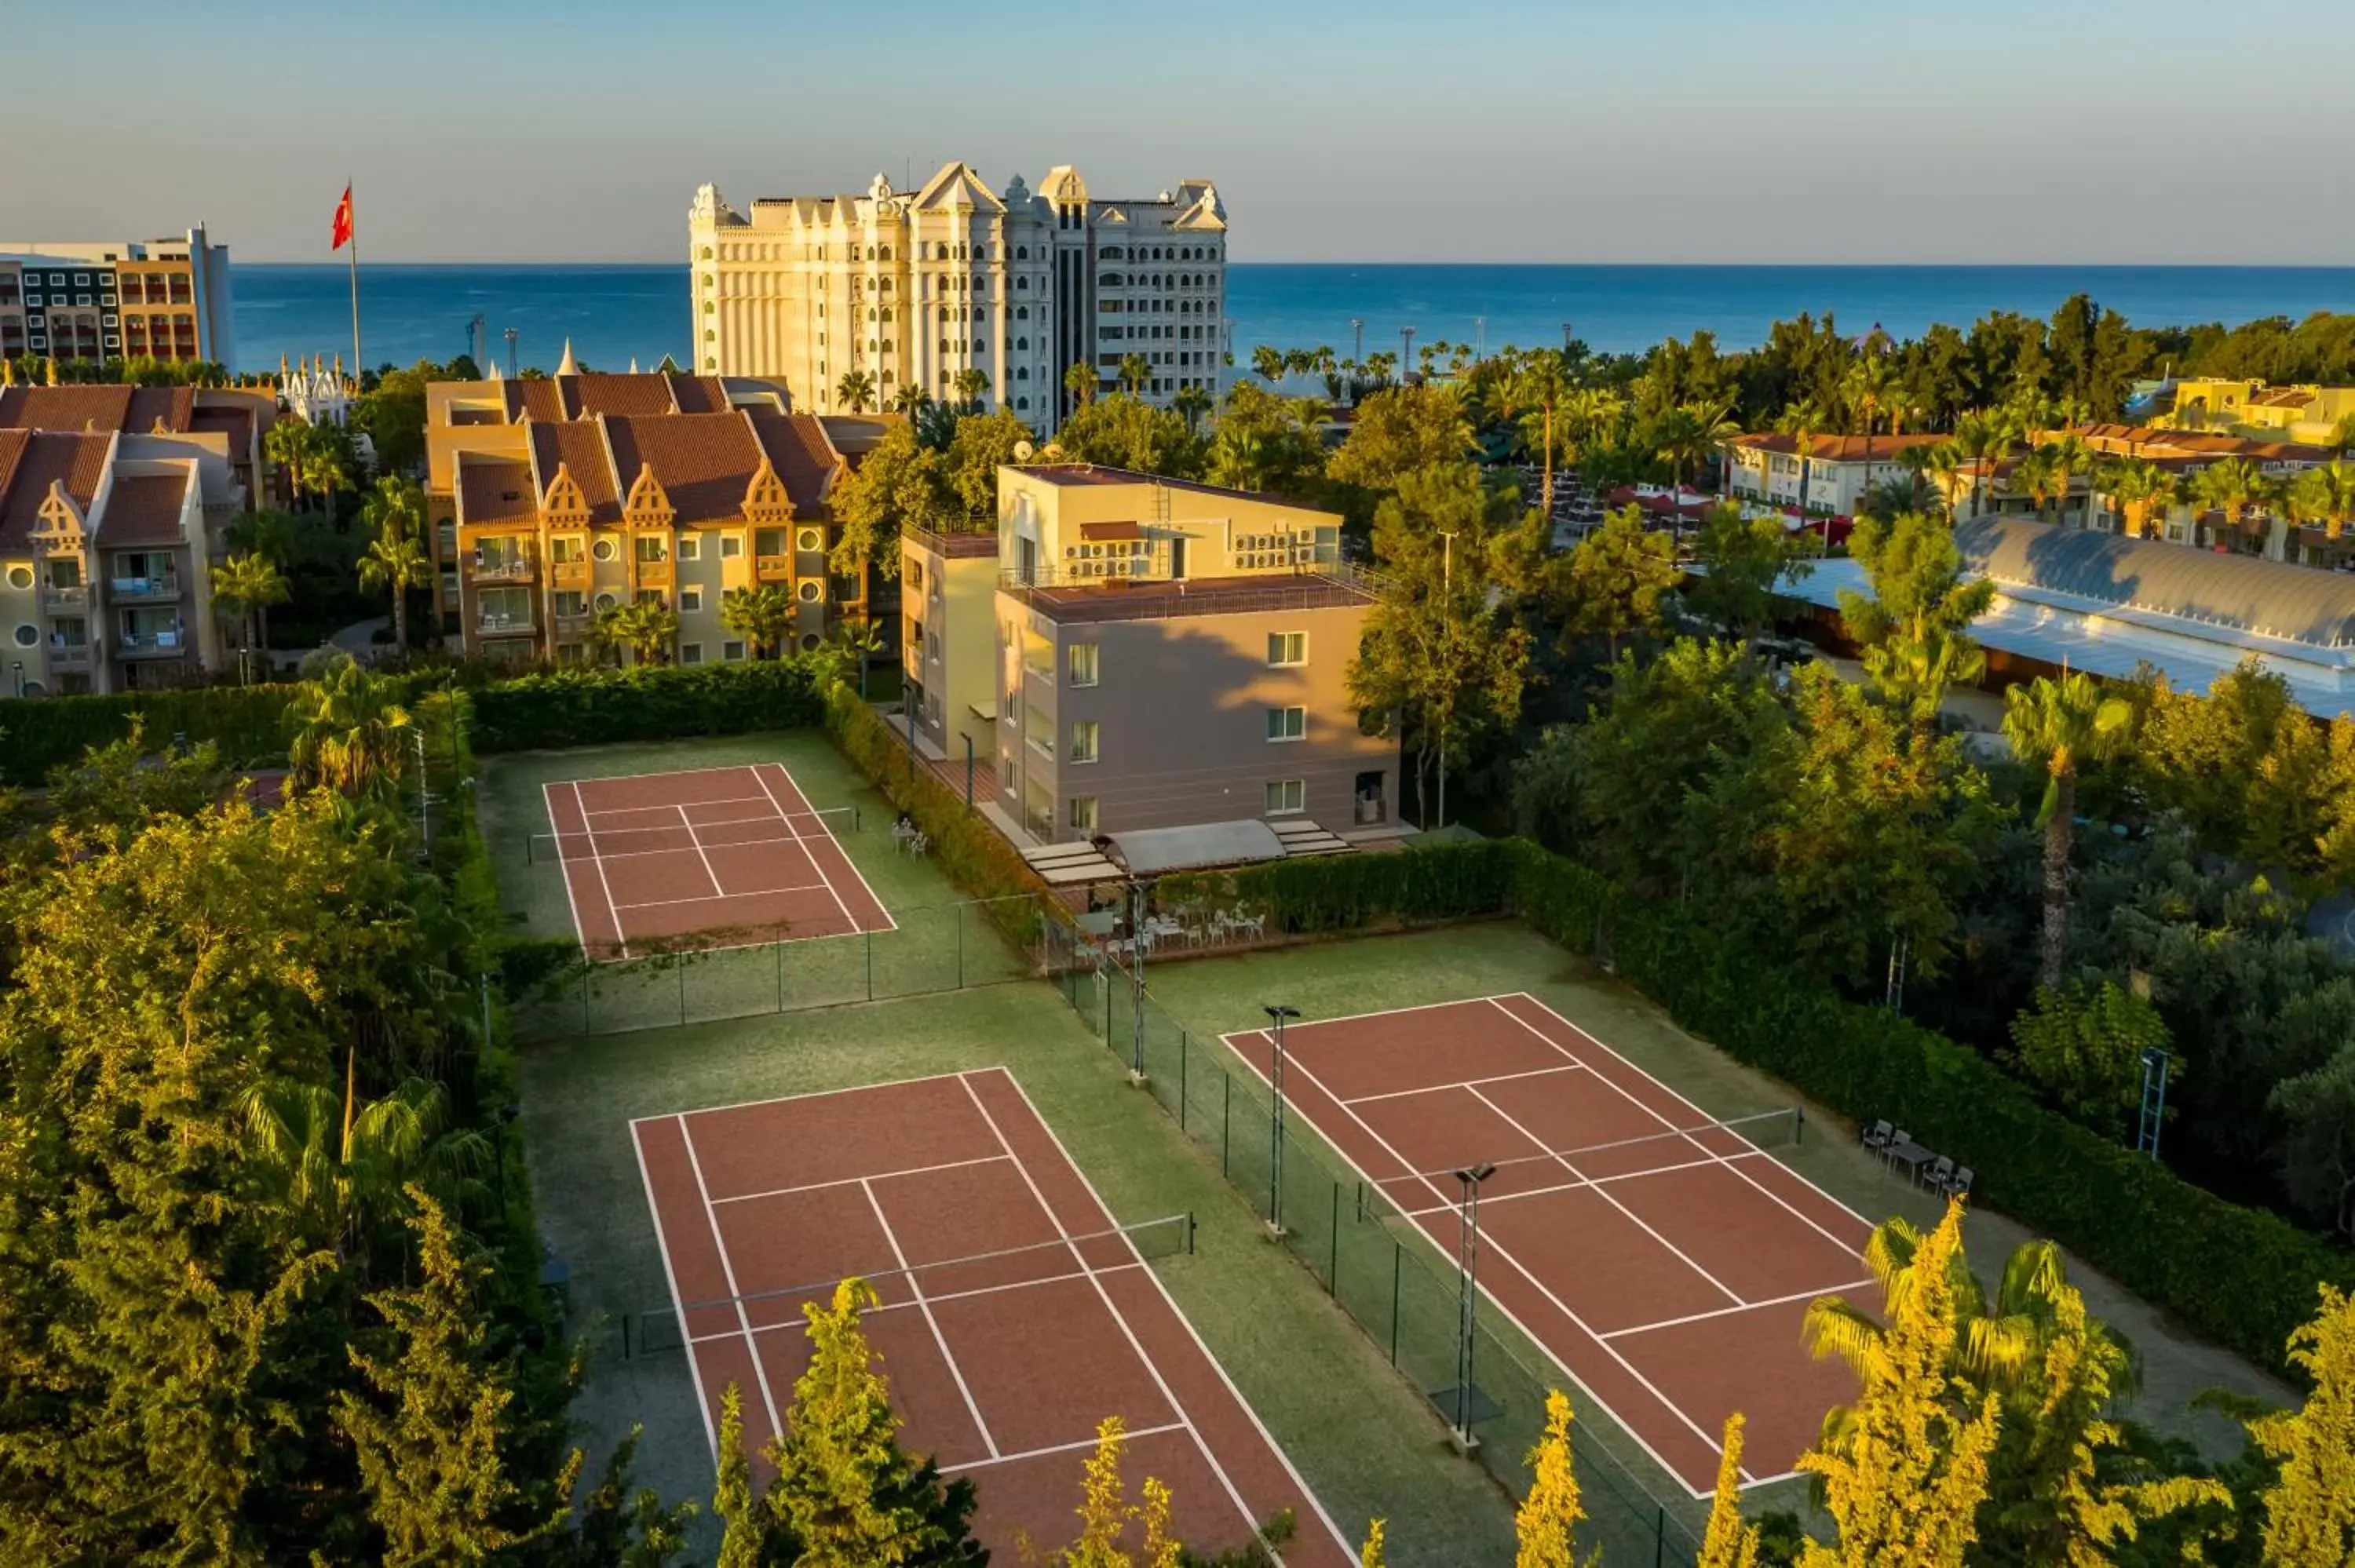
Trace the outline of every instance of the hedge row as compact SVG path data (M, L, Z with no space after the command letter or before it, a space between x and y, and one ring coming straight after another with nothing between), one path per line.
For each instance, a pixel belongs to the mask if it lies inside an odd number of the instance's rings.
M1055 894L1007 840L925 766L912 766L907 744L854 689L838 683L826 700L826 726L837 747L890 802L928 836L936 863L964 893L979 899L1019 898L1023 902L992 909L992 916L1010 938L1027 946L1036 937L1041 910L1055 906Z
M1399 853L1282 863L1243 874L1238 884L1266 900L1282 927L1309 932L1380 918L1487 914L1507 907L1563 947L1585 953L1604 943L1619 973L1664 1007L1682 1027L1856 1121L1885 1117L1976 1171L1977 1193L1991 1206L2054 1238L2130 1291L2172 1312L2199 1335L2294 1377L2284 1355L2288 1334L2313 1315L2318 1281L2355 1289L2355 1257L2269 1213L2234 1205L2048 1109L1975 1052L1884 1010L1849 1002L1738 948L1674 906L1632 895L1591 871L1521 840Z
M263 765L283 760L291 738L285 713L294 688L284 684L258 684L46 697L11 702L0 708L0 782L27 787L42 784L57 767L80 761L87 750L121 741L139 722L146 743L160 747L183 736L192 745L213 741L230 766Z
M824 718L823 668L808 659L791 659L685 666L586 667L530 673L484 687L475 694L473 732L475 749L483 753L811 727Z

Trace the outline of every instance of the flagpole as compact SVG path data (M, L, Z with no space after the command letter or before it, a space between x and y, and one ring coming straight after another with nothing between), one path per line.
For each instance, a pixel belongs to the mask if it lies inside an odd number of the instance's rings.
M348 241L352 320L354 344L353 381L355 389L358 387L364 365L362 356L358 288L356 197L349 195L354 188L347 176L347 199L349 203L349 238Z

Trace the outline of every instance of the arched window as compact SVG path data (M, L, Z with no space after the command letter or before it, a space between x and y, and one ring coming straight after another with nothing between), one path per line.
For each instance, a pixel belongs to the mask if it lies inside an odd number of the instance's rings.
M879 341L873 338L869 338L868 346L869 352L876 352L879 347Z
M1027 291L1029 285L1029 279L1026 276L1017 278L1015 286L1019 291Z
M881 384L885 386L892 385L896 379L895 372L887 367L882 373Z
M876 251L874 246L870 245L866 249L866 259L869 260L876 260Z
M1028 310L1027 305L1017 305L1016 315L1018 320L1028 320Z
M935 260L945 260L949 259L949 247L946 242L936 242L936 249Z
M1016 377L1017 381L1027 381L1029 377L1029 371L1027 366L1017 367Z
M890 354L895 351L895 344L893 340L884 339L881 343L881 353Z
M944 355L949 352L950 344L950 340L944 337L939 340L939 353Z
M876 310L870 307L868 313L868 318L871 323L878 319Z
M955 248L955 258L962 260L967 259L967 249L965 243L960 242Z
M1018 397L1017 406L1018 409L1027 410L1028 407L1028 401L1027 395Z
M1027 351L1028 346L1027 336L1018 336L1015 346L1019 351Z
M893 318L891 307L883 307L880 313L880 319L882 323L888 323L891 322Z
M892 253L891 249L888 244L879 248L879 260L888 261L892 260Z
M1015 259L1018 260L1027 260L1028 257L1027 246L1017 246L1015 252Z
M950 307L943 305L938 307L938 318L941 323L944 323L951 319Z

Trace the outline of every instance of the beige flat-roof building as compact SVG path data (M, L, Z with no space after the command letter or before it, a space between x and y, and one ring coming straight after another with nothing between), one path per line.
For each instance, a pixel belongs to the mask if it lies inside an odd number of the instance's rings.
M0 241L0 357L37 356L65 362L144 357L231 364L235 349L229 250L198 227L177 238L134 241Z
M995 535L908 535L902 543L902 662L923 748L957 759L970 737L1001 810L1031 838L1047 842L1135 830L1256 819L1340 832L1388 822L1397 809L1398 742L1362 734L1345 682L1374 598L1338 561L1339 517L1241 492L1080 464L1002 468Z
M1054 429L1072 405L1063 383L1068 367L1084 364L1107 384L1132 353L1150 367L1143 395L1164 405L1189 386L1218 397L1230 337L1224 305L1227 216L1211 183L1189 179L1141 201L1097 197L1071 166L1052 168L1035 194L1019 175L996 192L968 164L949 163L915 191L896 190L879 174L864 193L758 199L741 214L709 184L697 191L688 220L696 370L783 380L799 409L826 413L891 408L908 387L946 402L976 387L983 404L1012 411L1042 433Z

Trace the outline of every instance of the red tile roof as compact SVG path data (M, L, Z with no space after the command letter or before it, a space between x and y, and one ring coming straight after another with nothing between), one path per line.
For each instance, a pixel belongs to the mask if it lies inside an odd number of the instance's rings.
M456 457L459 477L459 522L467 526L532 521L537 515L537 504L530 467L526 461L461 452Z
M145 435L153 432L159 421L167 433L182 433L190 429L196 399L195 389L186 387L134 387L122 429L127 433Z
M0 494L0 548L20 550L29 547L30 535L38 525L38 512L54 482L62 482L66 492L87 515L103 473L112 437L102 434L39 431L22 436L23 450L14 464L4 496Z
M530 432L531 469L542 499L561 465L568 470L590 504L592 524L608 525L620 522L621 504L600 421L534 421Z
M792 500L798 517L810 518L823 515L829 485L847 465L829 439L825 426L816 417L803 414L779 415L772 411L755 410L749 415L757 440Z
M622 374L587 373L558 379L565 405L573 417L583 418L604 414L641 416L672 412L676 408L669 378L658 374Z
M554 382L544 378L518 379L502 382L507 422L516 422L527 417L535 422L550 423L562 421L568 417L561 392Z
M1811 437L1807 454L1809 461L1832 462L1862 461L1867 460L1868 438L1856 435L1817 435ZM1918 432L1898 435L1878 435L1869 439L1870 459L1874 461L1891 461L1902 450L1940 444L1948 438L1942 435ZM1796 455L1798 449L1796 435L1781 431L1739 435L1731 444L1777 455Z
M634 418L609 417L602 421L610 435L616 482L625 494L644 466L650 466L682 525L740 518L747 487L763 455L747 418L740 413Z
M126 476L118 474L109 491L106 506L98 522L98 541L106 546L176 544L184 542L180 517L191 474Z
M725 412L730 406L724 385L718 377L679 376L669 378L671 390L678 411L686 413Z
M91 428L109 432L123 430L134 388L119 385L74 385L55 387L24 387L0 391L0 425L39 430L79 432Z

